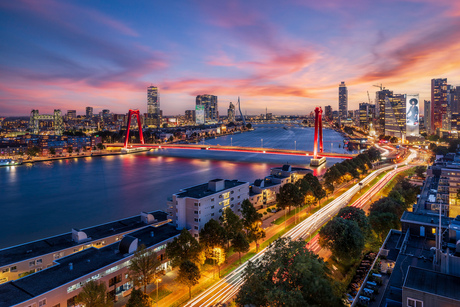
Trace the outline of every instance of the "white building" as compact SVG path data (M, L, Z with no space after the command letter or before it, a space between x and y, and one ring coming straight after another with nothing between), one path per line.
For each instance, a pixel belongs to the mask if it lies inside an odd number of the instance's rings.
M168 201L168 218L172 220L177 229L188 228L194 237L198 237L200 231L207 222L211 219L217 219L221 216L224 209L229 207L236 213L240 215L242 201L249 198L249 183L241 181L235 180L214 179L206 183L183 189L179 193L173 194L172 198Z

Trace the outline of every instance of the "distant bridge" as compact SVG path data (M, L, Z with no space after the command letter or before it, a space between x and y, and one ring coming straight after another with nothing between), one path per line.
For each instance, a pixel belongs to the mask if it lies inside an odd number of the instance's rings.
M293 150L255 147L227 146L216 145L200 144L133 144L129 144L126 148L141 148L164 149L173 149L196 150L224 151L229 152L236 152L255 153L284 155L303 156L313 157L314 153L310 151ZM334 158L345 159L351 159L357 155L355 154L351 154L329 153L324 152L318 153L318 157ZM123 143L117 143L115 144L104 144L108 147L125 147Z

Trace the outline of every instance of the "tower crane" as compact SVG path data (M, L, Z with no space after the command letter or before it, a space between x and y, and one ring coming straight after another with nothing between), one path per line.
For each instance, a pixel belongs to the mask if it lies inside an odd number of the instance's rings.
M384 88L382 84L379 85L374 85L372 86L380 88L381 91L385 89L385 86Z

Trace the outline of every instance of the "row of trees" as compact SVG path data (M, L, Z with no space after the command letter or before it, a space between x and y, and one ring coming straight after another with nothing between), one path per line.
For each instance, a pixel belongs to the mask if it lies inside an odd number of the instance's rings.
M172 267L179 267L178 281L189 287L189 293L191 297L191 288L198 283L201 276L200 270L205 261L216 266L219 271L220 278L220 267L226 260L226 256L228 251L232 246L234 251L239 253L240 264L241 262L241 254L249 251L250 243L254 241L258 251L258 241L266 236L261 224L261 216L248 199L242 201L242 216L241 220L229 207L225 209L219 221L212 219L205 224L199 235L199 242L186 229L182 230L181 234L166 246L166 255L170 259Z
M380 160L380 152L376 148L372 147L365 152L357 156L352 159L342 161L341 163L337 163L330 167L325 173L324 178L325 186L328 187L332 186L335 184L340 184L343 182L349 181L355 178L359 178L362 174L366 174L368 170L372 168L372 162Z
M400 219L404 211L408 209L416 201L419 188L411 184L400 175L396 178L397 183L387 197L382 198L371 205L368 217L361 208L349 207L342 208L337 215L320 230L319 235L319 243L321 247L331 250L332 254L340 260L346 263L360 256L366 242L372 239L373 233L381 243L390 230L400 228Z

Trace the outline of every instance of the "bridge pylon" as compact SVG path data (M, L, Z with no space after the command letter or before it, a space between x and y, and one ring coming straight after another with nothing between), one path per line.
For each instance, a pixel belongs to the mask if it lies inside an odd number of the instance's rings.
M318 136L319 138L319 149L320 153L323 153L323 144L322 123L322 115L323 111L322 111L321 107L316 107L314 111L315 111L315 124L314 145L314 151L313 149L314 156L312 160L311 158L310 165L313 166L318 166L326 162L326 158L324 157L318 159Z
M141 122L140 118L140 114L139 110L131 110L130 108L128 115L127 132L124 144L124 148L127 148L129 137L131 123L132 117L134 114L137 118L139 133L140 140L142 144L145 144L144 141L143 135Z

